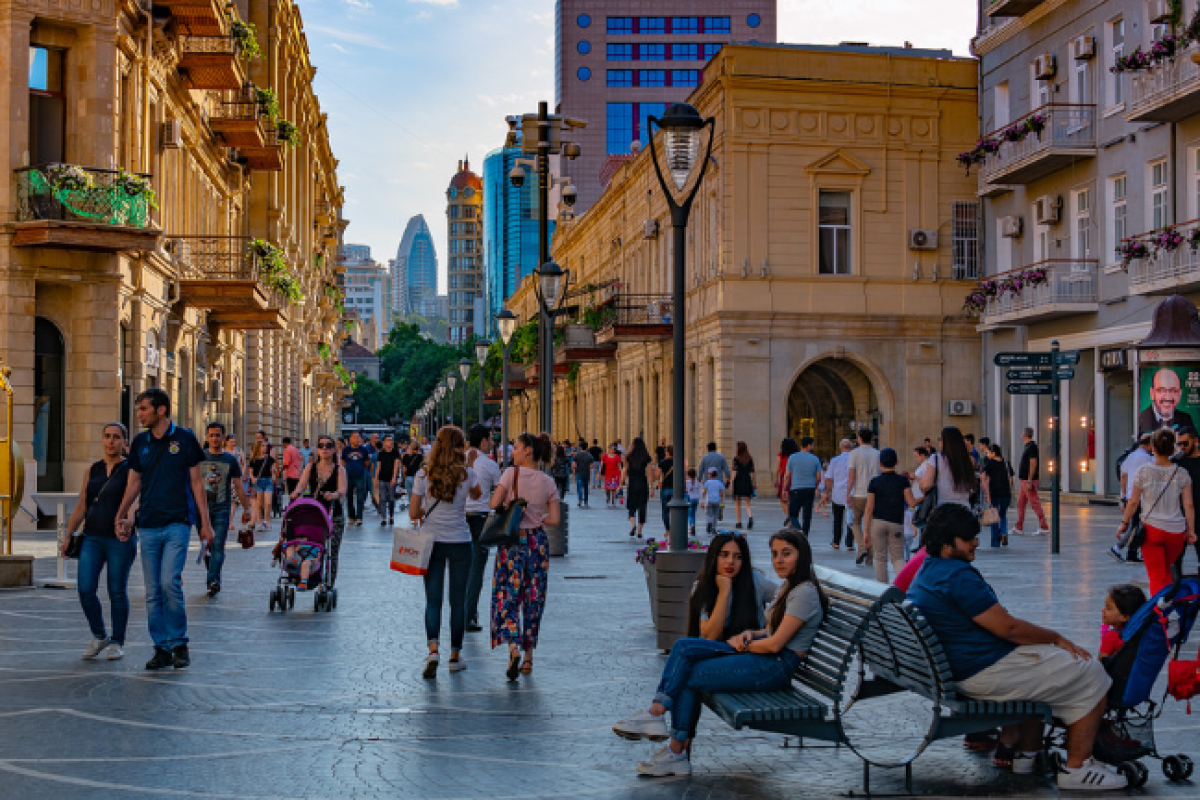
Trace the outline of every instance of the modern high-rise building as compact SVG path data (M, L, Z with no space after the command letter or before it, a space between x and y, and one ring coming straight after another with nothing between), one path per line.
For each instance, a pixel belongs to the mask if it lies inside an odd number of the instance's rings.
M482 328L483 305L482 248L481 214L483 198L483 185L479 176L470 170L469 160L458 162L458 171L453 177L447 190L448 246L449 255L448 285L448 340L452 345L464 342L477 330Z
M393 291L395 295L394 307L395 313L406 315L411 314L424 314L428 300L437 295L437 276L438 268L436 252L433 239L423 215L418 214L409 220L402 238L393 267Z
M359 338L361 342L375 351L385 343L392 326L392 276L389 270L372 259L369 246L348 244L343 247L342 268L342 284L345 297L344 303L348 312L356 312L363 325Z
M588 0L556 0L556 106L560 114L588 121L588 127L570 135L582 148L581 157L562 166L578 191L576 210L580 215L594 203L603 189L599 174L608 156L629 154L632 141L647 142L646 117L661 115L669 103L683 102L700 82L704 66L725 42L776 42L776 0Z
M508 177L521 153L519 141L516 146L500 148L490 153L485 159L483 173L483 274L485 282L485 318L481 330L488 336L494 336L493 321L507 300L515 291L521 280L537 268L539 259L538 246L538 193L536 180L527 180L521 188L513 187ZM550 220L547 234L553 236L555 222Z

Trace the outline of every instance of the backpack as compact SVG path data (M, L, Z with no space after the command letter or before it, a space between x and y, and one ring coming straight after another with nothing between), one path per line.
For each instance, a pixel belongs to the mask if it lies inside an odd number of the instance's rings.
M1115 466L1117 484L1119 487L1121 477L1123 464L1126 460L1138 446L1137 444L1133 444L1116 459Z

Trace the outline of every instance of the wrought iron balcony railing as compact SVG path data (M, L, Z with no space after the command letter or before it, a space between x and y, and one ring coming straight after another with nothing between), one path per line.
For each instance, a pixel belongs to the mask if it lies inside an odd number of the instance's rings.
M156 205L150 175L64 164L50 164L17 169L14 173L18 221L74 221L105 225L147 228L151 223L150 212Z

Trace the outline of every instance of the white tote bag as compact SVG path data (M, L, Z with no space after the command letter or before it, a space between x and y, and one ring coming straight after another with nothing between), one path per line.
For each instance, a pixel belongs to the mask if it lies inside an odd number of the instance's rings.
M396 526L394 533L394 541L391 556L391 569L407 574L423 576L427 573L435 537L431 535L423 535L419 530L405 529Z

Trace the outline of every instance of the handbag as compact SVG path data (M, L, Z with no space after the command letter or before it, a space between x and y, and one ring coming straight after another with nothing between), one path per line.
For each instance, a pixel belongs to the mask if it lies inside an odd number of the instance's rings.
M1145 536L1144 524L1143 520L1151 514L1173 482L1180 467L1176 466L1164 488L1145 514L1138 515L1136 523L1132 524L1126 535L1119 543L1119 547L1124 549L1131 548L1140 548L1144 542Z
M981 524L986 525L992 525L999 524L1000 520L1000 516L998 510L993 506L989 505L983 512L981 519Z
M254 533L252 526L241 530L238 534L238 544L244 549L252 549L255 545Z
M925 493L913 513L912 525L919 530L923 530L927 524L930 516L937 507L938 491L937 481L940 458L934 457L935 474L933 484L929 491Z
M495 546L510 546L518 543L520 535L520 522L527 504L526 500L518 496L518 486L520 471L520 467L512 467L515 471L511 501L489 519L480 535L479 544L484 547Z
M84 522L80 529L71 535L64 552L64 558L71 559L78 559L81 552L86 518L91 508L109 485L119 469L127 463L123 460L115 466L93 500L87 504L84 514Z

